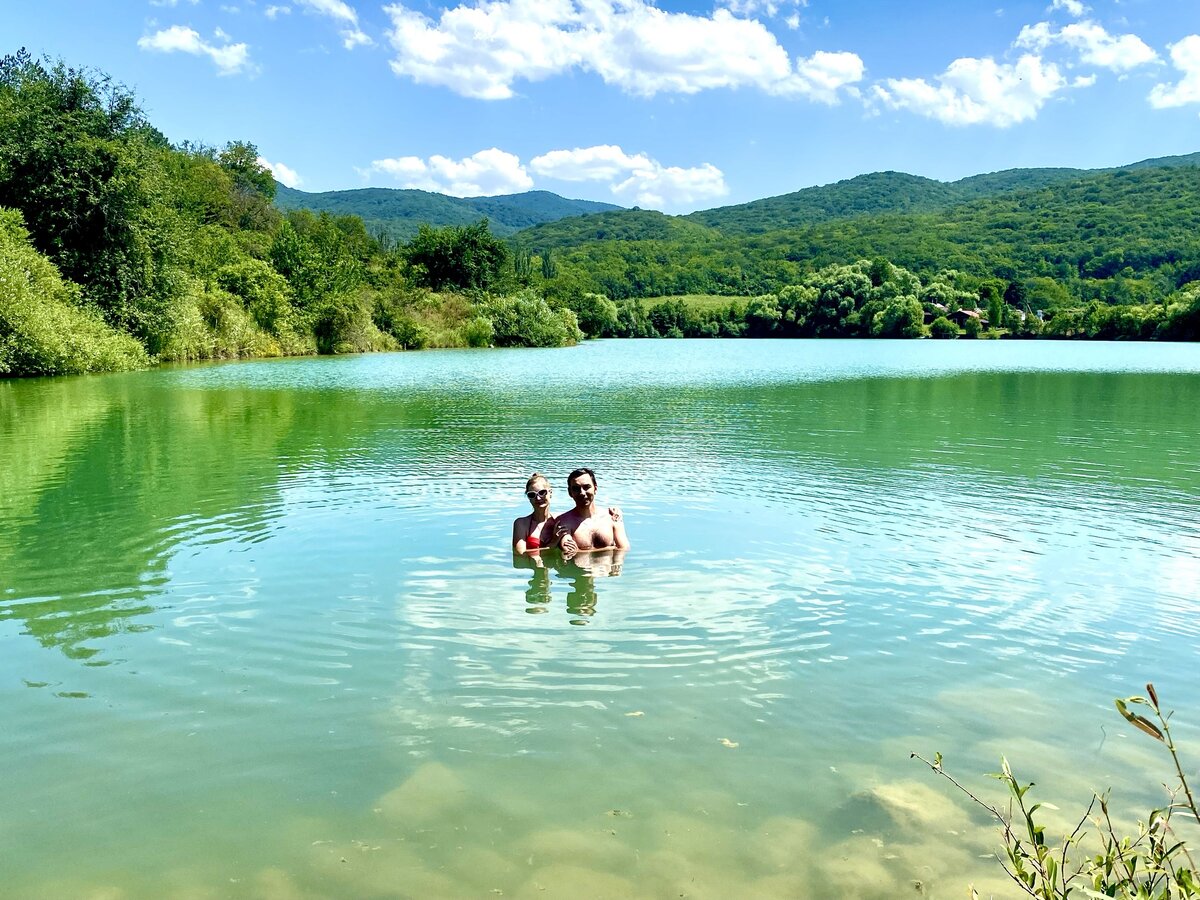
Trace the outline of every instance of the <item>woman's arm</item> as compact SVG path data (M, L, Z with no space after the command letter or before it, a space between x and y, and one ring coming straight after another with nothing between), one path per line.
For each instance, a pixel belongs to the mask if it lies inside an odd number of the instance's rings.
M614 546L620 550L625 550L630 548L630 543L623 520L618 515L613 522Z
M526 522L526 517L520 517L514 520L513 525L512 545L514 553L524 553L526 549L526 539L528 535L528 525Z

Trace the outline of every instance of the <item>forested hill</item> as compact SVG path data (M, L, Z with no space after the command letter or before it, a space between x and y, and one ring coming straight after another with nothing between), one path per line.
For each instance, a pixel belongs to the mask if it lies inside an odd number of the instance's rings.
M420 190L375 188L309 193L278 185L274 204L281 210L305 209L337 215L358 215L373 233L383 232L396 240L406 240L415 235L422 224L437 226L472 224L487 217L492 233L507 236L528 227L565 218L622 209L616 205L593 201L568 199L547 191L536 191L488 197L460 198Z
M1159 300L1200 276L1200 170L1171 161L1160 167L1132 166L949 205L939 210L848 214L857 204L847 201L841 217L803 226L742 234L702 226L692 217L678 219L636 211L610 213L584 220L569 219L523 231L514 240L532 253L555 255L558 281L571 290L594 291L615 298L704 293L747 296L774 292L822 266L883 258L927 278L949 268L976 279L997 278L1027 286L1038 308L1091 301L1126 303ZM888 181L915 187L922 181L905 176Z
M972 176L950 183L897 172L870 173L835 183L737 205L700 211L684 217L694 222L718 229L727 234L756 234L864 215L903 213L937 212L965 202L1086 179L1099 174L1148 168L1200 167L1199 152L1188 155L1151 159L1111 169L1034 168L1014 169Z
M688 217L673 217L657 211L636 208L563 219L524 230L513 241L519 245L536 249L564 250L598 242L621 241L689 242L722 239L722 232L694 221Z

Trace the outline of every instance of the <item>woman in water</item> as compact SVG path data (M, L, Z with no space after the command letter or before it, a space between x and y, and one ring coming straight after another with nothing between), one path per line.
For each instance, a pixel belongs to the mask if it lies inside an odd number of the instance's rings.
M552 496L552 488L545 477L535 472L528 480L526 486L526 495L532 507L532 512L528 515L515 519L513 525L513 551L519 553L543 549L551 545L554 533L554 518L550 513L550 504Z

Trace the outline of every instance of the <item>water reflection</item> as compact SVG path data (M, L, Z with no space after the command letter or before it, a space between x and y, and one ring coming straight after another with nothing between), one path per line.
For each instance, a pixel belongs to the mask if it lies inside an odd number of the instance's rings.
M596 613L598 602L597 579L620 576L627 550L613 548L580 553L569 559L554 549L522 554L513 552L512 562L513 568L531 570L530 582L525 592L526 613L539 614L549 612L553 598L555 579L550 578L552 572L567 585L565 604L572 625L586 625Z

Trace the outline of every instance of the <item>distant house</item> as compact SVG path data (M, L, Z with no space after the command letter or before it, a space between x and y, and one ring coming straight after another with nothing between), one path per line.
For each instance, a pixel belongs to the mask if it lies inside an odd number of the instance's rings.
M988 324L987 316L985 311L978 309L959 309L947 315L959 328L964 327L967 319L973 319L979 322L982 327L986 328Z
M932 311L926 311L924 314L924 324L929 325L935 318L947 316L947 307L943 304L936 302L927 305L932 306Z

